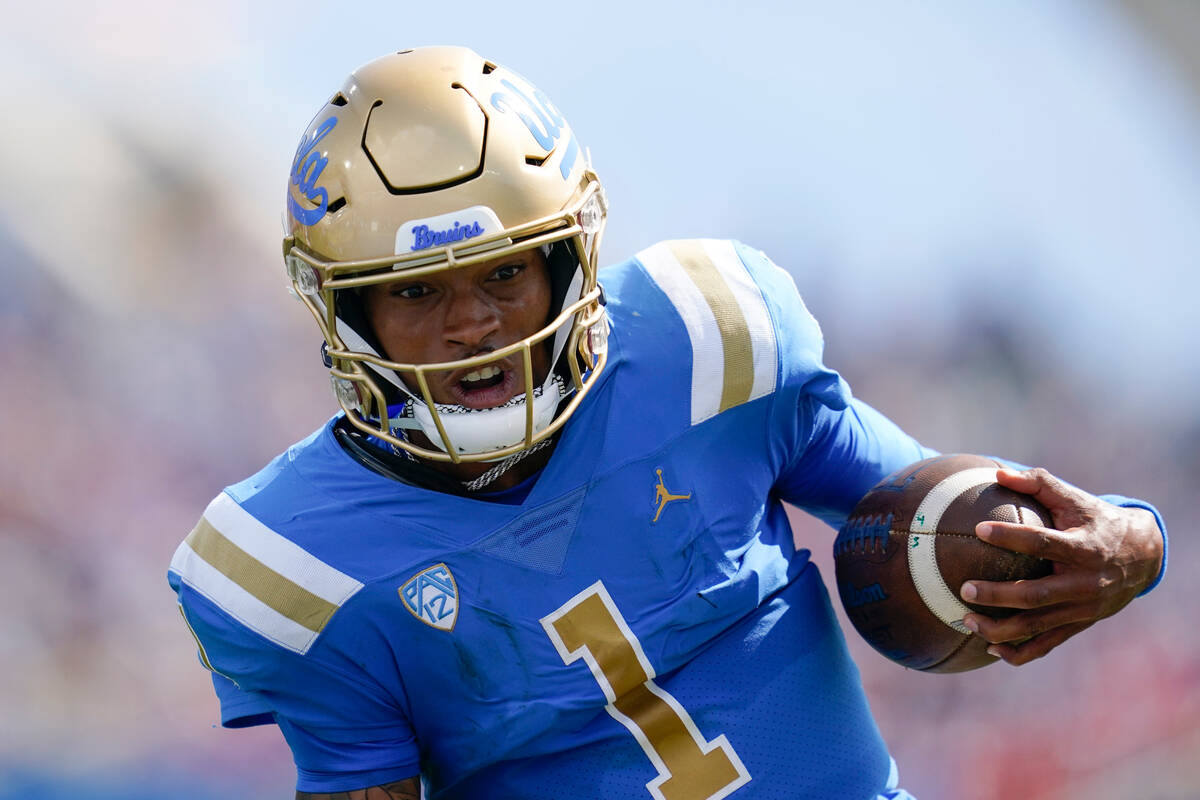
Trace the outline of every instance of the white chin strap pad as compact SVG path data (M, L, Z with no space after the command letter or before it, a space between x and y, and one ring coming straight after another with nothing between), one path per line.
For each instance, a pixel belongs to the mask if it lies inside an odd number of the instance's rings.
M483 453L508 447L524 440L526 423L526 395L522 393L503 406L489 409L449 411L440 406L438 416L457 453ZM562 383L552 376L534 398L533 428L535 433L545 428L553 421L557 407L562 397ZM446 452L446 447L439 433L430 410L423 402L412 402L412 412L420 428L434 445Z

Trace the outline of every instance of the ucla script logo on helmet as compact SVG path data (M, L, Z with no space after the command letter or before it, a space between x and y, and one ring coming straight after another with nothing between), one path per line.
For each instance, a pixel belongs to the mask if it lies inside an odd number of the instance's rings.
M407 609L418 619L427 624L440 630L451 631L456 621L458 606L458 592L456 582L450 570L443 562L417 573L397 590Z
M555 149L566 125L566 121L544 93L530 86L527 92L505 77L500 84L509 91L495 91L490 98L491 105L502 113L510 111L516 114L543 150L550 154ZM578 157L579 146L573 132L569 132L567 148L559 167L563 180L568 177Z
M298 202L291 191L288 197L288 207L293 217L302 225L310 226L321 220L325 215L328 205L328 193L325 187L316 185L329 160L315 147L333 130L338 121L335 116L322 122L312 134L302 139L296 153L292 167L290 183L305 198L310 202L316 204L316 208L306 209Z

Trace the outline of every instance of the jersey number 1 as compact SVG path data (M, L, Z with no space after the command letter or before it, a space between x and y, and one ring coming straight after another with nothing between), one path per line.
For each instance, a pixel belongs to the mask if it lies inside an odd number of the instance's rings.
M638 641L600 580L540 621L566 665L583 658L609 701L605 710L631 732L659 773L646 787L657 800L720 800L750 780L749 774L724 735L707 742L688 713L671 694L654 684L655 672Z

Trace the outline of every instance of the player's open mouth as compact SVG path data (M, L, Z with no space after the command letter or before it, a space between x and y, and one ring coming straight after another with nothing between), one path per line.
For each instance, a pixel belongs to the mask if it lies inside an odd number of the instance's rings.
M489 364L457 375L450 385L450 390L458 404L468 408L480 409L498 406L510 399L513 395L517 382L515 370L503 368L497 364Z

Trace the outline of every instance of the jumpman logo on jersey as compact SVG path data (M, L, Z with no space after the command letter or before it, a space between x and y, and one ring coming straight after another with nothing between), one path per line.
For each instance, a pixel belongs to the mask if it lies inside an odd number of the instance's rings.
M664 484L661 469L656 469L658 480L656 487L656 494L655 501L657 508L654 518L651 523L656 523L667 503L677 500L683 500L690 499L691 494L681 495L671 494L666 488Z

